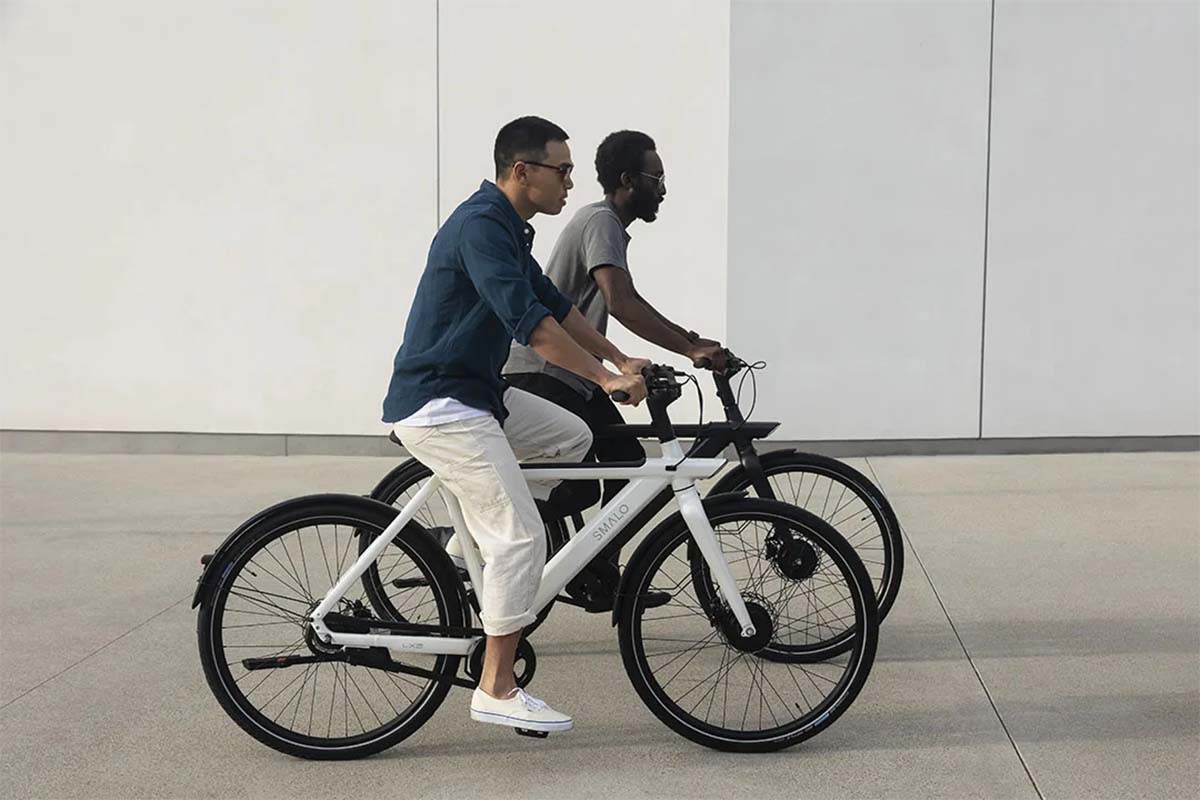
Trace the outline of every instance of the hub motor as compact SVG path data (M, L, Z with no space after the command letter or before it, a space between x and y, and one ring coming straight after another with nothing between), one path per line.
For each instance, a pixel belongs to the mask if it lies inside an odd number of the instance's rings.
M765 599L752 594L742 594L752 624L755 630L751 637L743 637L741 627L733 613L727 607L722 611L720 628L722 637L733 647L739 651L753 653L763 649L772 639L775 629L775 613Z
M796 581L806 580L812 576L820 565L820 556L816 550L799 532L777 525L772 534L768 537L763 553L771 563L777 574L789 580Z

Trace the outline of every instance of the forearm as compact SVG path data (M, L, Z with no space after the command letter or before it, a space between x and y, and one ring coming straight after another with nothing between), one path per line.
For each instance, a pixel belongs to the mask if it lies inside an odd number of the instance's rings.
M635 295L663 325L686 340L691 342L691 331L680 326L667 318L643 297L639 294Z
M685 332L681 333L663 322L650 305L639 298L612 309L612 314L621 324L647 341L651 342L666 350L686 356L692 345Z
M593 355L605 358L617 365L625 360L625 356L592 328L574 307L561 326L552 316L545 317L538 325L530 339L530 347L547 361L600 385L613 376ZM591 332L590 338L586 332L576 331L580 324ZM596 339L603 343L607 347L600 347ZM591 346L596 346L601 352L596 352ZM581 336L589 345L580 340Z
M596 356L613 364L619 368L628 357L619 348L596 330L576 308L572 307L567 317L562 321L561 326L575 341L580 347Z

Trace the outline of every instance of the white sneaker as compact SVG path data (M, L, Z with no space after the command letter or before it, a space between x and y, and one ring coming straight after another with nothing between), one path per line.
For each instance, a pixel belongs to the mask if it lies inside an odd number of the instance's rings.
M472 697L470 715L473 720L533 731L550 732L568 731L574 727L572 718L551 708L544 702L528 694L519 688L506 699L498 699L476 687Z

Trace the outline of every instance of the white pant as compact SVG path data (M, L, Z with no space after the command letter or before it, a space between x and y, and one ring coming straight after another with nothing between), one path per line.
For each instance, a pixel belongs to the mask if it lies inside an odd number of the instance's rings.
M430 469L459 500L468 529L485 560L481 612L484 632L495 637L517 632L536 619L531 610L546 559L544 526L530 490L544 500L556 482L525 483L518 460L581 461L591 446L592 437L584 421L553 403L519 389L508 388L503 399L509 414L502 428L492 415L432 426L415 427L396 424L393 429L407 450Z

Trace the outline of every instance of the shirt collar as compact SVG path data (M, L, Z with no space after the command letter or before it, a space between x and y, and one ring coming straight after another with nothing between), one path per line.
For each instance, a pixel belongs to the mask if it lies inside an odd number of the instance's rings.
M506 195L491 181L486 179L481 182L480 189L493 205L500 208L515 230L521 232L527 240L531 243L535 234L534 228L526 221L521 218Z

